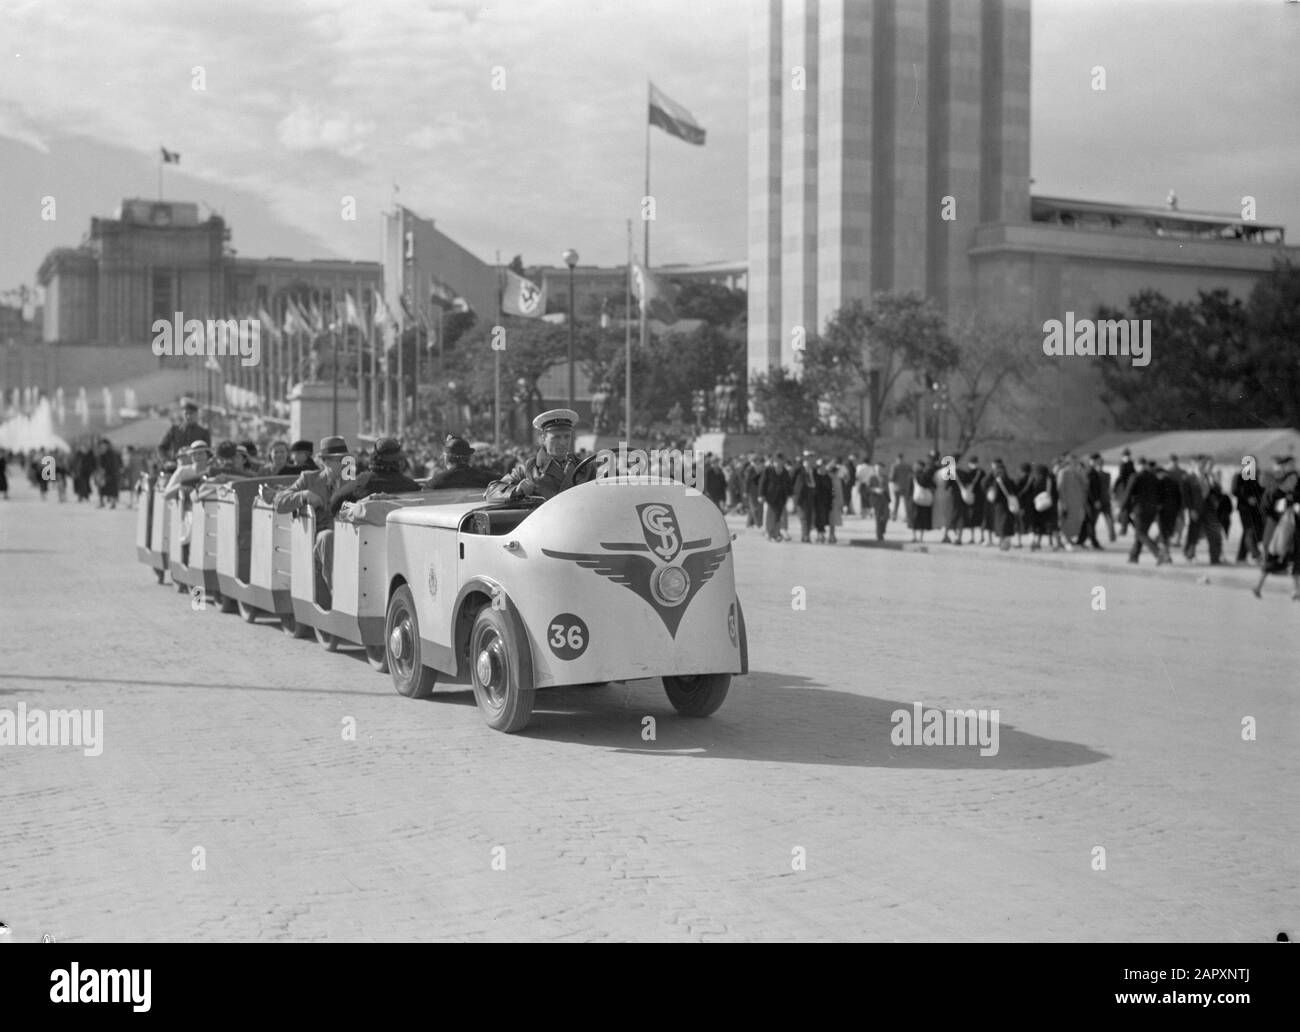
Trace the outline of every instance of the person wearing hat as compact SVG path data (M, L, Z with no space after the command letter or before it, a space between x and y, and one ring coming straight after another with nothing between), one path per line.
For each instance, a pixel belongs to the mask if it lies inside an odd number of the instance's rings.
M197 484L208 471L211 455L207 440L200 440L181 448L177 454L178 464L164 488L164 497L170 498L180 494L183 489Z
M314 448L310 441L300 440L293 443L289 448L287 461L276 467L275 474L279 476L290 475L296 476L304 472L319 469L312 459Z
M330 595L332 576L332 544L333 512L331 502L334 493L343 483L343 464L350 451L345 440L342 436L327 436L321 440L317 454L319 468L304 470L292 484L274 494L273 505L277 512L297 514L308 508L314 511L316 519L316 538L313 550L316 572L316 602L326 608L331 608ZM264 498L270 486L263 485L262 489Z
M445 440L444 459L447 469L435 476L429 484L429 489L433 490L449 488L486 488L496 478L487 469L471 467L472 448L464 438L449 434Z
M207 442L212 438L210 432L198 423L198 406L191 398L183 398L181 402L182 422L171 427L160 443L158 450L161 459L165 461L174 458L179 458L179 450L200 441Z
M208 469L204 479L210 481L219 476L223 481L243 476L243 469L240 459L238 447L233 440L224 440L219 443L216 449L215 457Z
M343 482L336 490L331 499L330 510L336 516L343 502L355 502L375 494L396 494L422 491L421 485L402 472L404 455L400 444L395 438L380 438L376 442L369 470Z
M534 428L540 432L541 444L535 456L519 464L506 476L489 484L484 497L490 501L513 501L532 496L539 496L548 499L574 485L573 476L577 463L573 450L573 430L578 418L577 413L568 409L554 409L542 413L533 420Z

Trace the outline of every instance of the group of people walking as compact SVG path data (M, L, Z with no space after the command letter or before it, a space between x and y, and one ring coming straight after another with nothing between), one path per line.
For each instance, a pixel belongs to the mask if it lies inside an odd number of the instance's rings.
M769 541L790 541L789 516L799 516L801 541L836 542L835 530L852 510L874 521L877 540L883 540L889 521L905 521L913 542L924 542L928 532L942 531L941 543L1022 548L1027 537L1030 550L1103 549L1133 532L1127 561L1136 565L1145 549L1159 566L1171 563L1176 549L1190 562L1196 561L1202 540L1209 565L1222 565L1235 511L1240 529L1235 562L1261 565L1261 585L1270 572L1291 574L1300 597L1300 493L1294 456L1276 455L1269 469L1258 471L1250 458L1225 485L1211 456L1198 455L1186 465L1174 454L1166 462L1134 456L1125 448L1115 476L1095 452L1085 460L1067 453L1050 464L1023 462L1014 470L998 458L985 467L976 456L942 460L937 452L910 463L900 453L891 465L825 458L806 451L796 460L779 453L736 458L726 467L727 511L745 511L748 526L760 528Z
M106 438L91 436L70 450L58 449L50 451L34 450L25 453L0 451L0 498L9 498L8 467L10 463L20 464L44 502L52 489L61 503L67 501L70 486L76 502L89 502L97 497L99 508L116 508L121 494L147 467L147 456L131 445L120 451ZM129 491L125 503L129 507L134 503Z

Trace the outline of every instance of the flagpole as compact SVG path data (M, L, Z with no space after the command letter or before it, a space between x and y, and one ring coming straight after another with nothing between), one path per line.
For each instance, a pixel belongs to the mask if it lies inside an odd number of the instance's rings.
M649 232L650 220L646 216L645 204L647 199L651 197L650 175L651 165L651 139L649 113L650 99L650 84L647 80L647 102L645 114L645 188L642 204L642 217L644 229L643 262L643 267L648 275L649 269Z
M361 433L364 426L365 407L364 354L362 335L362 326L358 325L358 332L357 376L357 434ZM359 306L364 304L360 279L356 283L358 294L356 303L358 307L356 313L360 321L362 310ZM347 312L348 316L352 315L349 298ZM352 326L348 318L348 325Z
M494 362L494 426L493 439L494 449L499 451L500 447L500 351L493 347ZM496 252L497 302L496 313L496 326L500 327L502 323L502 283L500 253L499 248Z
M402 272L399 304L402 314L402 320L397 339L397 404L396 429L399 439L403 436L405 421L404 339L404 331L406 320L406 304L401 302L406 301L406 268L409 260L405 251L406 243L405 208L399 208L399 245L402 249Z
M651 196L650 176L651 164L651 140L649 112L651 83L647 79L647 99L645 115L645 192L643 198L641 212L644 230L643 245L643 279L642 292L639 302L639 345L644 355L648 331L646 294L649 290L649 280L650 274L649 251L650 222L645 207L646 202ZM629 400L628 419L628 437L630 443L632 431ZM630 386L630 361L627 372L628 382Z
M625 282L625 437L630 448L632 436L631 432L632 422L631 370L632 364L630 311L632 288L632 263L633 249L632 220L627 219L627 264Z

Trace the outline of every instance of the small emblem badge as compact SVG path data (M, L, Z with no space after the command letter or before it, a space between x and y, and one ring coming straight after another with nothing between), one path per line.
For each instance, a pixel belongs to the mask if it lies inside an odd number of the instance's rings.
M427 565L427 584L429 593L431 597L436 597L438 588L438 582L435 563L430 560Z

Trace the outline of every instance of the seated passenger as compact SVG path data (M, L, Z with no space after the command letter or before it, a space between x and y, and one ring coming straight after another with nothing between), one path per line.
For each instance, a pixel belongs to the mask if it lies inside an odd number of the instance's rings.
M296 476L306 471L317 469L316 464L312 460L313 447L310 441L298 440L288 450L288 460L274 470L276 475L291 475Z
M342 436L328 436L321 440L317 456L321 468L306 470L288 487L275 493L273 503L277 512L297 514L304 508L314 509L316 520L316 535L313 552L316 575L316 595L318 603L329 609L332 571L333 511L330 499L342 482L343 463L348 454L348 446ZM269 492L269 484L261 487L264 499Z
M573 474L577 464L573 451L573 430L578 418L577 413L568 409L557 409L543 412L534 419L533 425L541 434L541 446L535 457L519 464L503 478L492 482L484 493L488 501L515 501L531 496L539 496L548 499L574 485Z
M485 488L495 479L493 474L488 470L471 466L472 448L464 438L448 434L445 444L444 460L448 468L433 478L429 484L429 490L449 488Z
M191 445L180 448L177 453L179 464L168 480L163 493L165 498L175 497L181 493L182 489L196 485L208 471L210 459L210 450L206 441L200 440Z
M215 459L208 468L203 478L205 483L223 483L247 477L245 457L240 455L239 447L232 440L225 440L218 445Z
M370 470L359 474L352 480L343 482L336 490L330 502L330 512L336 516L343 502L354 502L376 494L391 494L420 491L422 486L402 472L404 457L400 443L395 438L381 438L376 442Z

